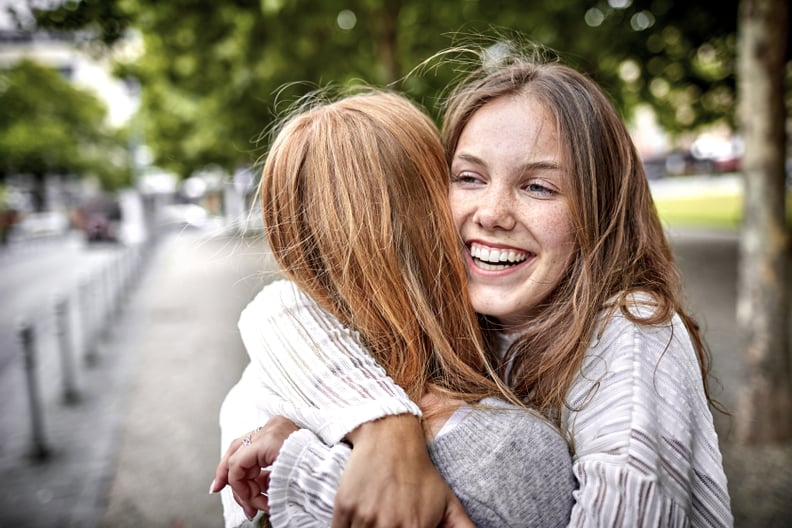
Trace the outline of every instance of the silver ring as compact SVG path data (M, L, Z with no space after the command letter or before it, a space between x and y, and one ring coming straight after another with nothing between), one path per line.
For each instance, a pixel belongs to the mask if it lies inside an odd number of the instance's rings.
M243 437L241 442L243 447L247 447L251 445L251 435L249 434L244 437Z

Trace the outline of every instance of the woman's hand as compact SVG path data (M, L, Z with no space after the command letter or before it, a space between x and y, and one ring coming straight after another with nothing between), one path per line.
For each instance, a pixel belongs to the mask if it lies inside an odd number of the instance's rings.
M335 500L332 528L360 527L435 527L439 526L474 527L462 505L442 478L430 460L425 443L423 429L418 419L411 415L398 415L384 418L361 425L347 436L353 445L352 453L345 468Z
M270 419L265 425L246 435L233 441L217 466L215 477L209 492L215 493L221 490L227 485L231 486L235 500L242 508L248 518L254 517L259 510L268 511L269 506L266 493L269 483L269 472L263 469L274 463L283 444L290 434L299 429L294 423L283 417L277 416Z

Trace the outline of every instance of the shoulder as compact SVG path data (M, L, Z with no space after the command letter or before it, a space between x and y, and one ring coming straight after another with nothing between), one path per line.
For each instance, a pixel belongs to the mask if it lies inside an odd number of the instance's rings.
M658 486L651 499L658 503L677 505L690 514L692 503L707 501L728 507L728 498L717 438L704 389L698 358L683 322L677 314L662 324L643 324L618 311L603 316L600 326L593 336L582 367L568 394L568 406L563 412L562 422L573 441L575 473L581 483L581 494L577 499L590 506L595 504L600 493L613 492L614 500L637 504L643 500L639 494L623 494L615 482L655 482ZM651 298L637 295L626 308L637 320L652 314L653 306Z
M582 372L584 378L598 379L625 368L635 375L670 376L675 377L686 372L685 377L700 377L699 361L691 339L685 326L678 314L672 314L669 320L655 324L650 324L639 322L652 316L656 307L652 297L645 293L634 293L626 298L627 303L624 308L630 317L620 309L603 311L600 321L593 334L584 361Z
M279 312L285 308L298 306L312 301L294 282L284 279L279 279L264 286L256 295L243 311L261 314L266 314L274 312Z
M468 414L457 426L430 445L430 450L438 454L444 454L457 459L461 456L474 458L480 462L489 459L501 459L504 453L510 453L522 444L532 447L519 455L522 460L533 459L532 464L545 462L562 466L569 463L569 447L558 430L538 414L493 398L486 398L478 405L472 408ZM467 464L458 466L461 471L469 470L471 466Z
M600 327L592 338L581 368L568 393L568 407L564 412L564 420L572 435L579 455L591 449L597 451L602 442L623 447L623 455L638 445L636 438L646 436L658 439L661 427L666 428L665 437L683 437L686 444L691 435L702 428L710 429L712 420L704 390L699 361L687 330L678 315L673 315L670 320L662 324L650 325L637 322L618 311L603 317ZM628 307L632 315L640 318L651 314L651 298L636 296L635 302Z
M265 286L243 310L238 321L238 328L248 348L265 343L272 347L275 342L284 345L290 343L294 346L301 344L314 347L322 345L340 347L361 346L359 334L345 326L334 316L298 287L294 282L287 280L278 280Z
M557 428L537 412L518 407L502 400L491 398L485 398L478 407L474 408L468 418L463 421L459 428L460 434L480 438L491 448L508 450L513 448L512 443L515 438L525 440L530 439L529 443L532 447L532 453L527 455L541 459L547 456L558 456L562 461L568 459L569 451L568 445Z
M463 503L476 526L566 526L572 502L572 492L575 487L571 458L568 446L558 431L544 420L522 409L496 400L485 399L482 407L475 407L459 425L429 446L430 455L437 468Z
M240 315L239 326L243 329L250 325L258 327L263 324L274 324L287 323L291 320L305 322L313 319L332 320L332 316L323 309L315 300L305 293L293 282L289 280L281 279L268 284L262 288L243 310Z
M524 484L531 482L530 488L543 488L539 481L544 481L558 492L566 485L571 486L571 458L569 446L557 429L538 415L500 401L485 399L481 406L474 407L461 423L429 446L430 454L439 467L448 462L443 474L456 482L479 478L484 473L499 481L517 479Z

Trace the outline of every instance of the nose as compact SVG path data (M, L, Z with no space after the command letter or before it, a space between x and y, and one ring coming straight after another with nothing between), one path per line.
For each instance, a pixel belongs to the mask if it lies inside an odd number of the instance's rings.
M506 189L500 189L496 186L490 186L480 196L480 200L476 205L476 209L473 220L487 230L510 230L514 228L516 223L514 212L514 201Z

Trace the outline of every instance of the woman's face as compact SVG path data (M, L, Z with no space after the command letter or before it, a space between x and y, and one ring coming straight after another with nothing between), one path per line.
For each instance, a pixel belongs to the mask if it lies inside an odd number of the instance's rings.
M462 131L452 162L451 172L450 203L455 222L466 246L465 256L473 305L477 312L494 317L507 326L519 325L557 285L571 261L574 248L573 233L565 175L555 123L544 107L530 96L504 96L489 102L475 113Z

